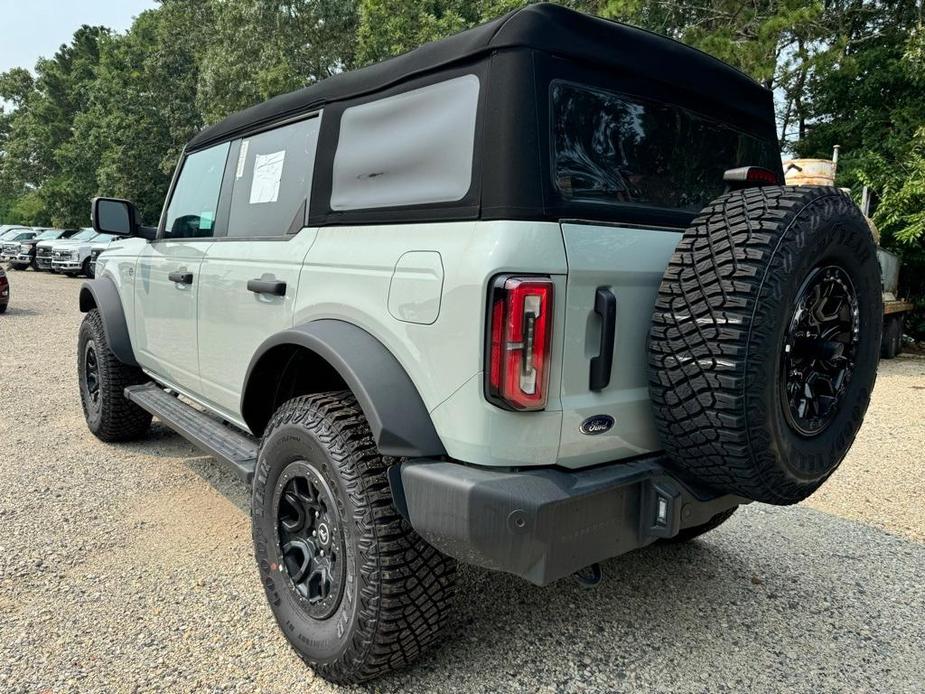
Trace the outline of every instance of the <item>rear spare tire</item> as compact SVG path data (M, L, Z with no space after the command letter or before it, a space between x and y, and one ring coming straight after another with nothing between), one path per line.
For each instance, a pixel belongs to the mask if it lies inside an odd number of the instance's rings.
M832 187L772 187L751 188L726 194L707 207L683 235L660 284L649 340L649 381L656 422L662 444L680 470L715 489L772 504L793 504L812 494L837 467L849 449L862 422L874 383L880 346L882 305L876 249L864 217L846 194Z

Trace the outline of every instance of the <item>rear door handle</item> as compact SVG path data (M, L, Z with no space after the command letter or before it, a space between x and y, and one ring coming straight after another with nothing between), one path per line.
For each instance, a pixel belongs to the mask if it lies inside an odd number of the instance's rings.
M247 282L247 289L252 292L259 294L265 294L277 296L285 296L287 287L286 282L277 280L256 279L252 279Z
M193 273L186 271L175 271L169 273L168 277L170 281L180 284L191 284L193 280Z
M601 391L609 385L611 377L615 340L617 303L616 298L612 291L605 287L601 287L596 290L594 310L601 318L601 330L599 354L590 360L590 369L589 386L591 391Z

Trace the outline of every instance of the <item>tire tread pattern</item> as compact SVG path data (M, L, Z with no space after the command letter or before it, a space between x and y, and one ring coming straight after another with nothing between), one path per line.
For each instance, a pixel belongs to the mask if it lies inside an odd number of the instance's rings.
M649 337L648 359L650 396L661 443L679 468L712 488L775 504L793 504L812 493L834 469L853 439L839 441L835 464L820 457L817 463L823 474L815 481L799 480L783 472L766 425L771 404L758 397L758 382L767 377L760 361L780 358L769 346L774 321L780 321L784 279L792 275L794 260L828 219L864 219L845 193L835 188L774 186L753 188L725 194L705 208L684 235L671 258L659 289ZM857 238L857 252L865 257L873 251L872 239ZM869 400L869 389L854 414L858 427Z
M318 663L299 651L299 656L317 672L330 681L343 684L364 682L405 666L420 656L438 637L448 618L455 593L456 561L440 553L421 538L395 509L387 476L387 469L398 460L379 455L367 422L353 395L345 391L300 396L284 403L273 416L263 437L265 442L277 428L289 424L299 424L307 429L324 445L348 491L359 533L355 545L361 559L361 587L357 597L359 614L343 655L332 662ZM262 502L255 497L255 508Z
M150 380L140 368L127 365L118 360L109 348L99 311L94 309L86 314L80 328L78 344L78 376L83 380L83 350L87 340L92 339L95 346L99 369L102 410L99 422L94 426L91 422L86 402L81 398L83 412L93 434L104 442L120 442L138 439L148 431L153 416L124 396L125 387L146 383Z

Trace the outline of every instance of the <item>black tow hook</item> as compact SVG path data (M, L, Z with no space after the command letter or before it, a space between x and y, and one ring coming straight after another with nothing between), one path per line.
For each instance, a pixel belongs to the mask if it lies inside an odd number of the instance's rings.
M602 582L603 578L603 571L600 563L595 563L575 572L572 576L577 583L583 588L589 590L594 588Z

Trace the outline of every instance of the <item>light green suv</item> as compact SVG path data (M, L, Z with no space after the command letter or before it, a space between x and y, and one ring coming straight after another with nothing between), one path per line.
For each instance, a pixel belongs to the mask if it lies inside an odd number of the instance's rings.
M251 486L254 548L262 586L286 637L316 672L335 682L361 682L410 662L437 638L452 602L456 560L511 573L541 586L574 573L593 582L600 561L659 540L687 540L719 525L743 502L793 503L812 493L838 465L860 427L874 381L881 327L879 274L873 241L861 213L835 188L785 188L777 148L772 93L710 56L648 32L548 5L534 5L464 33L255 106L202 131L185 148L157 227L145 227L128 201L99 197L92 206L95 230L120 236L97 260L96 278L82 287L78 366L82 404L90 430L105 442L141 438L155 416L228 465Z

